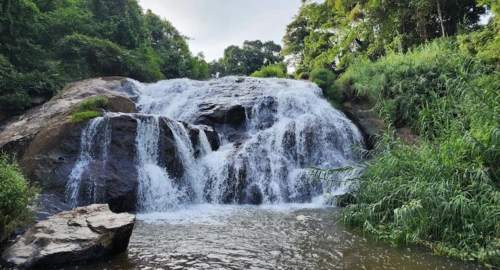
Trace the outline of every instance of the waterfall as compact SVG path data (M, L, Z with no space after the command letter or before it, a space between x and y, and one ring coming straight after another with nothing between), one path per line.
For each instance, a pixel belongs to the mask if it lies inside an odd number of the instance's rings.
M159 159L158 151L160 131L159 121L158 117L152 117L142 120L137 118L137 135L136 140L138 168L138 203L140 211L147 212L164 211L174 209L180 204L185 193L183 189L178 187L170 177L166 169L159 166Z
M212 151L212 149L210 143L204 130L200 128L199 133L199 142L201 154L203 156L205 156L211 153Z
M124 145L119 138L113 139L106 116L91 120L82 132L80 156L70 175L67 187L67 200L73 206L78 206L81 186L84 180L89 188L88 192L93 201L102 201L102 185L94 175L106 169L109 153L108 146L113 140L120 149L126 149L117 161L107 167L113 167L114 183L121 182L119 166L130 172L126 177L135 177L135 171L129 170L131 163L137 173L137 178L127 180L128 185L137 195L137 209L142 213L170 211L191 204L211 203L216 204L255 204L304 203L324 194L328 185L310 180L307 167L334 168L354 165L361 159L354 149L363 146L362 136L353 123L346 118L343 113L335 109L323 98L321 89L311 83L291 80L246 78L242 81L231 76L214 81L202 82L185 79L168 80L145 86L135 82L131 83L126 93L134 97L138 110L137 114L120 114L121 120L126 122L128 135L135 129L129 120L137 124L136 134ZM96 159L100 160L101 167L96 170ZM349 176L338 176L338 181Z
M306 165L324 168L333 168L356 164L358 159L354 147L363 145L361 134L353 124L340 112L332 107L321 95L321 90L315 85L298 81L275 79L247 79L248 83L241 83L237 86L243 93L230 92L233 78L229 77L213 82L198 82L185 79L165 81L146 87L138 103L143 113L165 116L178 121L195 123L200 111L208 103L237 105L239 98L244 110L244 124L237 129L226 124L219 126L218 130L223 146L217 151L211 151L209 142L204 132L200 128L199 141L202 158L193 159L193 147L182 124L173 122L169 124L174 136L186 173L185 177L189 178L195 197L193 202L230 203L282 203L311 201L312 197L324 194L324 184L309 181ZM230 132L239 132L243 138L240 142L231 141L228 137ZM225 113L223 123L229 122ZM250 99L256 100L249 104ZM222 85L216 88L217 83Z
M82 132L80 144L80 153L78 159L69 176L66 188L66 200L71 207L75 207L79 205L79 196L84 175L90 179L87 192L93 200L89 203L96 203L102 200L104 191L100 187L106 186L98 181L95 174L99 174L101 172L91 172L91 165L100 161L101 165L98 170L105 171L106 162L108 155L108 148L111 141L111 130L107 118L103 117L98 117L91 120L83 130ZM104 128L104 133L100 134L98 132Z

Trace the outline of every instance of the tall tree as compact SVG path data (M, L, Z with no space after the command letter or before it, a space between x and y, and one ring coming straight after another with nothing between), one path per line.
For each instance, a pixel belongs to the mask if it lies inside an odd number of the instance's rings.
M242 47L231 45L224 50L224 57L217 62L210 62L210 69L212 73L221 72L221 66L224 71L220 74L229 75L245 75L247 76L258 70L263 66L283 62L284 58L281 46L272 42L274 41L263 42L259 40L253 41L245 41Z
M354 57L359 55L373 60L385 54L387 48L405 50L438 37L456 35L459 25L470 27L474 26L478 23L480 15L484 13L484 8L477 5L477 0L457 0L452 2L443 0L328 0L320 4L305 0L293 22L289 24L283 40L285 45L284 52L295 59L296 70L300 72L320 67L326 67L334 71L340 72L348 66Z

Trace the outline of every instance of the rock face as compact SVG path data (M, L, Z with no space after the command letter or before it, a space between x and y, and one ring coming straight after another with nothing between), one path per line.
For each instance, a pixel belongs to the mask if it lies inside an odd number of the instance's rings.
M137 206L137 198L138 174L136 165L136 139L138 122L153 118L151 115L136 114L136 104L131 100L137 100L141 85L129 79L116 77L91 79L71 84L67 89L42 106L30 109L23 115L11 118L0 123L0 150L16 156L24 174L31 180L39 183L43 190L40 202L38 220L75 206L81 206L93 203L108 203L111 209L116 212L135 211ZM82 100L101 95L108 99L107 109L111 112L94 127L96 135L91 138L95 145L88 152L91 159L81 173L81 181L78 185L77 197L74 204L68 206L68 184L71 180L71 175L76 173L75 166L81 161L82 149L82 132L89 128L90 121L74 122L69 121L71 113ZM172 120L160 116L160 137L159 141L161 165L166 168L170 175L177 176L183 173L172 133L167 123ZM219 144L218 134L207 126L205 131L212 148L216 150ZM185 124L185 128L190 133L193 146L199 151L198 128ZM102 144L98 141L107 143L105 149L101 149Z
M63 212L38 223L21 237L1 255L3 259L20 267L45 267L81 261L98 260L106 256L124 252L127 248L135 221L134 215L124 213L116 214L110 211L108 206L104 204L77 208L71 211Z
M10 154L16 154L18 159L22 158L29 145L38 133L55 124L64 124L77 104L88 98L96 96L102 96L108 98L110 111L131 113L136 111L134 103L124 95L114 92L121 89L121 86L127 82L126 78L115 77L117 78L103 78L91 79L70 84L67 89L62 92L43 105L31 109L19 116L13 116L0 122L0 151L6 151ZM82 124L76 124L69 127L77 133L82 128Z
M387 127L380 119L374 110L374 105L365 101L349 101L342 104L343 110L348 117L358 126L364 137L368 149L373 149L373 148L377 142L377 135L380 135L382 132L387 131ZM415 144L419 138L413 133L409 127L400 127L395 130L395 134L404 142L411 145Z
M386 129L386 125L382 122L374 111L373 112L374 105L368 102L356 101L350 101L342 104L343 110L348 117L352 121L356 124L362 133L367 144L367 148L372 149L376 143L376 136Z

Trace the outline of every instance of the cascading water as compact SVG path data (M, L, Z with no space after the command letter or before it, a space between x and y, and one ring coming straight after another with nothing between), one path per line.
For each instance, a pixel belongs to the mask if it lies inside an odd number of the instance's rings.
M100 178L95 175L106 169L105 168L108 155L108 149L111 139L111 131L108 123L108 119L104 117L99 117L89 121L82 133L81 140L80 153L77 161L70 174L66 189L66 195L68 204L72 207L78 206L79 202L79 195L81 191L81 186L83 177L87 177L91 180L87 192L92 199L89 203L96 203L102 201L104 189L100 188L106 186L102 183L98 183ZM89 171L90 165L99 161L101 163L97 172L93 172Z
M200 129L199 140L201 158L195 159L193 149L187 133L180 124L171 121L169 125L174 135L178 151L184 165L185 177L190 178L194 203L208 202L213 203L250 203L254 204L267 203L309 202L312 197L323 194L323 185L307 180L307 165L325 168L340 167L354 164L357 160L353 147L362 145L362 137L355 126L321 97L321 89L311 84L297 81L276 79L247 79L242 83L234 83L234 76L216 81L208 82L191 81L186 79L165 81L146 87L139 100L138 105L142 113L165 116L175 120L194 124L198 124L200 115L207 112L200 112L200 108L209 107L210 113L222 106L242 106L244 122L237 127L231 125L227 109L221 123L215 123L216 130L224 137L229 137L229 141L221 146L218 151L211 151L206 135ZM155 210L169 210L166 208L156 208ZM238 90L230 89L237 86Z
M181 188L175 185L165 168L159 167L159 157L158 153L160 130L159 121L158 117L151 117L144 120L137 119L137 135L136 140L138 167L138 200L140 211L149 212L159 211L167 209L171 209L183 202L183 197L186 192Z
M114 151L129 149L109 166L112 170L107 176L115 183L122 181L117 174L126 169L129 177L137 175L127 187L137 193L137 209L144 213L169 211L190 204L210 203L217 204L259 204L311 202L313 198L324 193L324 184L309 180L307 166L326 168L342 167L355 164L359 159L353 148L363 145L362 138L356 127L322 97L321 90L314 84L295 80L246 78L242 81L234 77L227 77L216 81L202 82L183 79L165 81L146 86L130 80L122 91L137 101L138 114L108 114L90 121L82 134L80 155L71 173L67 188L67 200L72 207L88 201L80 201L82 183L87 184L89 202L100 202L116 197L111 188L103 200L101 182L105 180L97 174L105 170L109 144L113 140ZM117 130L124 136L134 131L135 142L123 143L123 138L112 138L108 122L116 117L114 124L123 123L130 128L132 122L137 125L125 134L122 127ZM102 166L96 169L96 160Z
M113 113L91 120L83 130L81 140L81 150L67 186L68 201L74 206L96 200L105 178L108 185L104 201L116 205L131 202L140 213L125 256L118 256L95 265L80 265L77 269L152 269L156 268L189 269L464 269L482 269L476 265L461 263L423 253L415 249L398 249L376 244L333 225L330 217L339 209L318 206L326 185L309 181L306 166L333 168L357 164L359 157L353 148L363 146L361 137L355 126L321 97L321 90L314 85L306 82L276 79L239 79L231 77L209 82L198 82L187 80L173 80L135 88L130 82L123 91L136 101L140 112L135 114ZM260 203L269 205L255 207L248 206L222 205L228 203ZM350 175L338 175L338 181ZM341 189L331 193L341 195Z

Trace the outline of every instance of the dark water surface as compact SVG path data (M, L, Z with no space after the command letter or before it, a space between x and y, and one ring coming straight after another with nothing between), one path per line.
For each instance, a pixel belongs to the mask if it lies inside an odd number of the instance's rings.
M400 270L411 269L487 269L481 266L432 255L427 252L414 248L398 248L368 240L361 236L349 232L334 223L332 218L339 209L331 208L295 209L289 206L285 207L217 206L201 205L194 208L173 213L163 214L140 215L130 242L128 253L97 264L66 267L58 269L83 269L87 270L102 269L396 269Z

